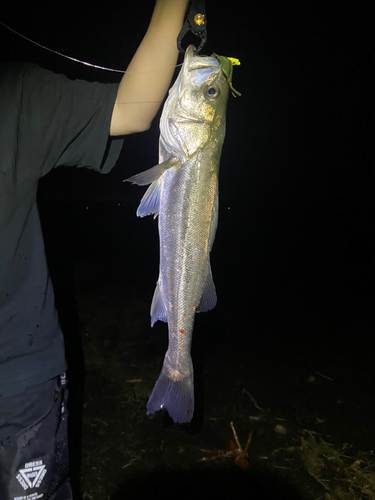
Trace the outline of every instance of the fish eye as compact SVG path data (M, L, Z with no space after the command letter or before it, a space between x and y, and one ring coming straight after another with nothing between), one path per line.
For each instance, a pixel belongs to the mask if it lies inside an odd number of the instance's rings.
M218 88L215 86L210 86L207 90L207 96L209 100L213 100L217 99L220 93Z

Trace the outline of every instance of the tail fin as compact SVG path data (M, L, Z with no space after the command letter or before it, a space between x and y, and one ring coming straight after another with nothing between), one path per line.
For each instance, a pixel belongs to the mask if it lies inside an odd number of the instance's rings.
M147 404L147 414L152 414L164 408L167 410L170 416L175 422L182 423L190 422L193 416L194 410L194 397L193 374L192 370L189 376L179 381L174 381L169 379L164 364L162 371L155 385Z

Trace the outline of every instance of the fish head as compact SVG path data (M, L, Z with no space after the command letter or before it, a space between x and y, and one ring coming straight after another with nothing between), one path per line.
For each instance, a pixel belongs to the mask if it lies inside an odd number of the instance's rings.
M225 115L229 89L229 85L218 58L205 56L194 56L194 46L190 45L186 51L183 65L179 75L169 93L168 99L165 104L160 122L161 144L168 154L174 155L184 160L196 154L211 143L215 148L223 142L225 134Z

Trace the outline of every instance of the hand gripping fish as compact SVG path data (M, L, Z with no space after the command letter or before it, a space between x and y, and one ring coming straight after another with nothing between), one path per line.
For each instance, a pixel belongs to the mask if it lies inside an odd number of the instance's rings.
M229 89L237 93L231 85L232 63L228 58L220 56L194 56L194 48L192 44L187 48L183 65L165 103L160 122L159 164L149 170L131 177L127 181L140 185L151 184L141 200L137 213L140 217L152 214L159 217L158 221L160 245L160 271L151 307L151 327L158 320L168 322L169 344L161 372L147 404L147 413L151 414L165 407L175 422L188 422L192 419L194 408L193 367L190 353L195 313L211 310L215 305L217 300L210 264L209 255L214 241L218 219L218 170L225 130L225 113Z

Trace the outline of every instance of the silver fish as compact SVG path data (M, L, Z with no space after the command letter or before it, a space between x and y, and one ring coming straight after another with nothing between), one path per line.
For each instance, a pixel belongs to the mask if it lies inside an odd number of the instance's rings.
M160 244L160 272L151 307L151 327L158 320L168 322L169 344L161 372L147 404L147 413L151 414L165 407L175 422L188 422L192 419L194 408L193 367L190 353L195 313L211 310L216 304L217 298L210 265L209 255L213 245L218 221L218 178L219 164L225 133L225 114L228 95L231 84L232 69L230 60L221 56L195 56L192 44L186 52L182 68L164 106L160 122L159 165L125 180L140 185L151 184L142 199L136 214L141 217L151 214L159 217L158 221Z

